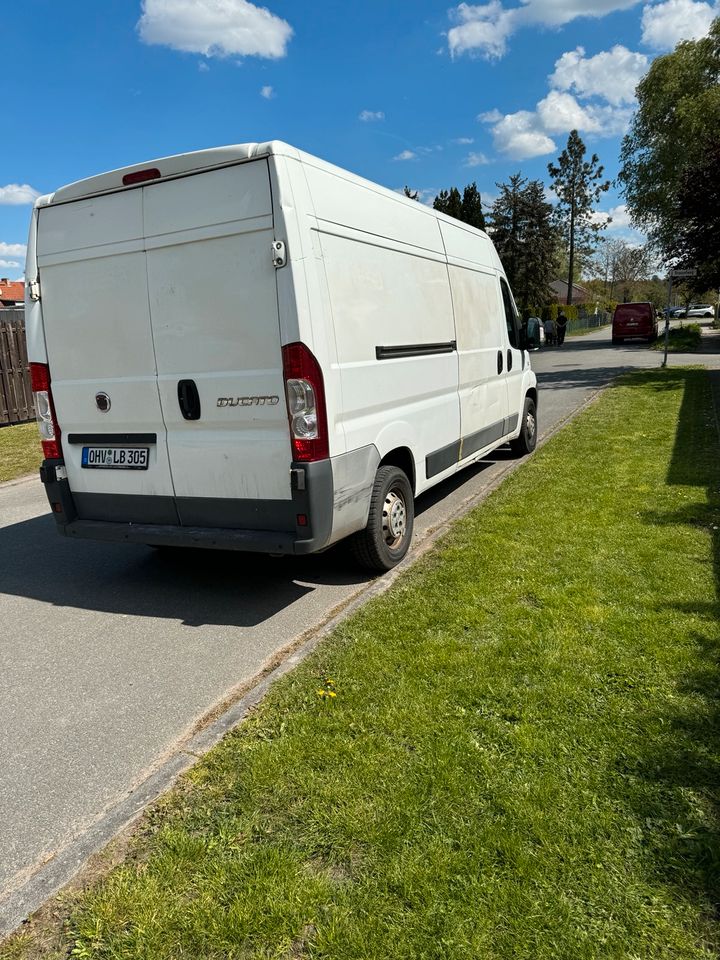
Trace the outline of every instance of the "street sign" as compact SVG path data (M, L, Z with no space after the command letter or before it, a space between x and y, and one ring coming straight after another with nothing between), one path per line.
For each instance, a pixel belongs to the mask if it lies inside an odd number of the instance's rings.
M688 278L697 276L697 268L681 269L677 269L673 268L671 271L672 278Z

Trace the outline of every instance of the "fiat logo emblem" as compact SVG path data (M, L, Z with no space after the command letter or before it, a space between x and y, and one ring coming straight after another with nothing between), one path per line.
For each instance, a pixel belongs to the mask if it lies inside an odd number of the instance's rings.
M103 392L98 392L95 397L97 408L102 412L108 412L111 406L111 402L110 398L107 394Z

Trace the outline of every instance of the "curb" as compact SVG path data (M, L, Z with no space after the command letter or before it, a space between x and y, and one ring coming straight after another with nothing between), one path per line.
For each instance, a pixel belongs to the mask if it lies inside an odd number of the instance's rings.
M355 593L333 608L322 621L274 653L255 676L239 685L195 722L156 764L142 775L128 793L105 809L79 834L27 872L0 896L0 906L6 915L0 920L0 941L11 934L50 898L75 878L80 879L90 857L102 850L115 837L134 823L151 803L173 786L178 777L189 769L228 733L243 721L251 709L258 705L275 682L303 662L336 627L367 602L387 592L401 575L429 551L450 529L455 523L494 492L509 475L523 465L525 459L508 462L483 490L470 496L450 515L437 526L431 529L413 546L411 555L386 575L360 587ZM543 446L589 406L613 383L614 379L609 384L594 391L571 413L559 421L539 439L537 449ZM32 476L0 485L26 483Z

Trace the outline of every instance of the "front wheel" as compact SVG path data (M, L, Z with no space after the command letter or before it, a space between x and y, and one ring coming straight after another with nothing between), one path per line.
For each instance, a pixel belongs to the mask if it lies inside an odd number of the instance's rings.
M515 439L511 441L511 449L516 456L524 456L533 452L537 443L537 416L535 403L530 397L526 397L524 405L522 425L519 436Z
M414 520L414 500L411 485L404 471L394 466L383 466L378 469L372 492L367 527L353 537L351 542L354 555L363 566L374 571L385 572L397 565L405 556L411 543Z

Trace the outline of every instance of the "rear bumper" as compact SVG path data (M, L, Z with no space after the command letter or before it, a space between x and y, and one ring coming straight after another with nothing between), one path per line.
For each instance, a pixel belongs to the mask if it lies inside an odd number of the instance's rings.
M282 516L278 518L274 501L254 501L252 515L255 521L251 526L222 525L223 506L229 514L247 516L248 512L241 501L205 501L206 514L217 516L209 526L182 525L178 522L172 523L145 522L142 515L148 504L138 502L156 498L108 497L108 506L94 516L87 516L87 495L74 496L64 475L63 461L44 461L40 473L60 535L111 542L137 543L158 546L171 546L279 554L302 555L322 550L330 542L333 522L333 477L331 461L327 460L314 463L293 465L293 481L292 500L283 502ZM123 503L120 512L136 516L140 522L112 519L112 504L119 500L138 501L137 505ZM306 525L294 523L299 514L306 518ZM272 516L278 523L266 523Z

